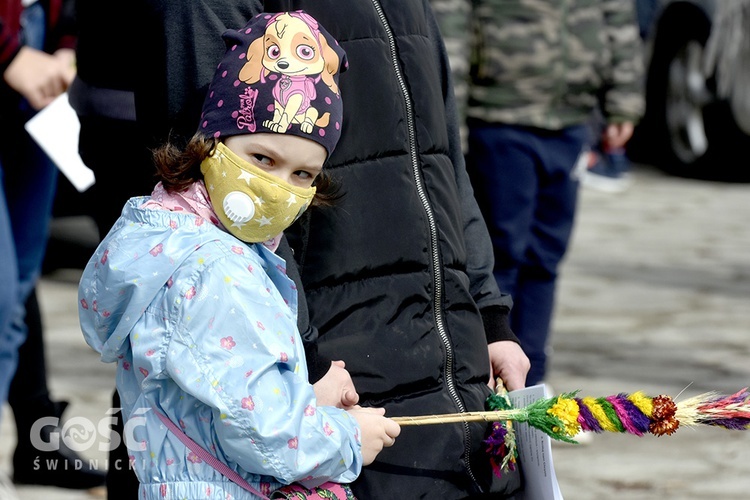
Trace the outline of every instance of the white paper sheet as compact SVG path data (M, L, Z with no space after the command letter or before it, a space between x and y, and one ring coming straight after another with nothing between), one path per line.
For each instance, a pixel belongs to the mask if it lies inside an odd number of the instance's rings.
M94 172L86 166L78 153L78 140L80 125L77 115L70 105L67 93L63 93L26 123L25 128L33 138L79 192L83 192L95 183Z
M516 423L514 425L520 464L524 477L525 488L523 492L516 497L521 500L564 500L555 473L552 456L551 437L525 423ZM513 405L517 407L524 407L539 399L546 397L544 385L537 385L508 393Z

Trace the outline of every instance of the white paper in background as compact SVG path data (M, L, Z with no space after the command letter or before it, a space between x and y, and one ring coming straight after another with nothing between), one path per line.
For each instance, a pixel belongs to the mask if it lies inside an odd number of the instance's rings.
M83 192L95 183L94 172L84 164L78 153L78 141L80 126L77 115L70 105L67 93L63 93L47 106L40 111L25 124L26 130L79 192Z
M555 473L552 457L551 438L541 431L532 427L526 423L513 422L516 435L518 453L525 484L524 491L516 496L521 500L564 500ZM542 384L514 391L508 393L512 403L516 408L524 407L541 398L548 397L545 393L545 386Z

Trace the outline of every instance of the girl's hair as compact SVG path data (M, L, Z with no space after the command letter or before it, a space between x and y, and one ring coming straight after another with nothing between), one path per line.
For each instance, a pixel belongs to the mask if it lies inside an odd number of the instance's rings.
M193 136L183 148L170 141L153 152L153 156L158 176L167 192L180 192L185 190L193 183L204 178L200 170L201 162L210 155L218 143L217 139L198 133ZM339 197L338 188L324 170L315 178L316 193L311 206L331 206Z

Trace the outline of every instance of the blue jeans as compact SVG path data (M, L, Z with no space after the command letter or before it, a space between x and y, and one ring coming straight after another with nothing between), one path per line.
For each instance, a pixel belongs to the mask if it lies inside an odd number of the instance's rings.
M567 249L574 222L579 180L572 173L580 154L588 147L590 134L587 126L576 126L557 131L547 131L533 128L470 123L468 166L477 198L490 232L495 254L494 276L501 291L511 293L514 306L510 314L511 325L532 365L526 383L532 385L543 380L546 370L548 336L553 311L558 267Z
M26 339L25 309L24 305L39 276L47 241L52 208L57 180L57 168L24 130L24 124L34 114L26 102L21 99L17 109L2 116L4 133L0 145L0 181L2 185L0 192L0 405L7 401L9 387L16 370L18 359L18 349ZM34 4L31 9L25 9L33 15L24 18L24 29L34 26L34 44L41 42L37 24L45 19L39 16L38 4Z

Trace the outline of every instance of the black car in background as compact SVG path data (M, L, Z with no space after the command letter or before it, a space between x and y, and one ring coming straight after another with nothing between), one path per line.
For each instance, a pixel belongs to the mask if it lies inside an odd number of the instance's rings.
M705 179L750 182L750 162L748 154L750 143L750 61L746 56L750 55L750 2L743 0L636 0L642 36L645 40L647 73L646 86L646 114L637 129L628 151L633 160L654 165L676 175ZM737 88L749 89L734 95L722 91L722 79L733 78ZM722 73L712 61L730 62L731 71Z

